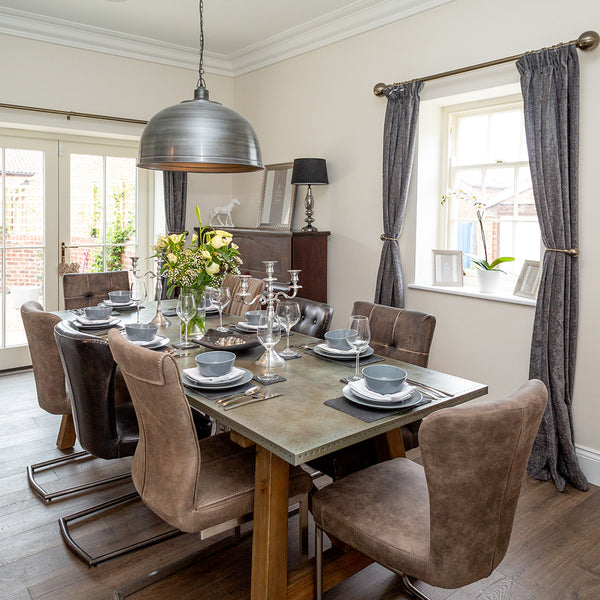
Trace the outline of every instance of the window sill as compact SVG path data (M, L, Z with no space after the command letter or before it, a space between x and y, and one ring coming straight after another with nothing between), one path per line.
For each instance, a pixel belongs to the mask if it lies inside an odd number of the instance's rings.
M474 287L452 287L438 286L419 284L408 284L408 289L413 289L440 293L454 295L470 297L491 301L503 302L535 307L536 300L514 296L512 293L502 290L500 290L494 294L487 294L481 293Z

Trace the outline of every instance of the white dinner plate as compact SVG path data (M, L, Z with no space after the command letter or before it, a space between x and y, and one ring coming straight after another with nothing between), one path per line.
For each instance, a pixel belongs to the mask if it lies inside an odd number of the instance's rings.
M136 307L136 303L131 301L123 303L115 303L108 299L102 301L103 305L118 309L121 308L127 308Z
M170 338L164 336L156 335L150 340L145 341L135 340L130 339L127 335L125 330L121 332L124 337L130 342L141 347L148 349L152 349L159 348L165 346L170 342Z
M232 383L236 382L244 376L245 370L238 367L233 368L239 371L239 372L227 378L224 378L219 381L213 381L217 378L214 377L210 378L205 378L204 380L198 379L188 372L193 371L199 372L197 368L187 369L183 370L184 374L195 383L198 384L214 387L218 387L224 384Z
M423 399L422 394L417 390L406 400L399 402L387 402L384 404L376 401L366 400L354 395L349 386L350 385L345 385L342 391L343 396L352 403L372 409L381 410L408 409L418 405Z
M184 373L181 374L183 384L188 387L193 389L209 391L214 391L222 389L229 389L243 385L249 382L253 378L253 373L247 369L243 369L244 373L240 379L224 384L219 384L218 386L198 383L192 380Z
M73 321L75 326L79 329L105 329L110 328L116 325L122 321L118 318L114 317L107 321L103 321L99 323L91 322L90 324L86 324L78 320L77 318Z
M365 400L375 403L381 404L383 406L388 405L391 403L400 403L404 402L410 398L415 389L414 386L410 386L409 384L406 384L411 392L406 397L398 400L387 400L373 397L366 388L363 390L357 388L349 385L351 391L353 395Z
M332 358L338 360L356 360L356 355L354 353L350 355L333 353L327 351L323 349L319 346L315 346L313 350L316 354L328 358ZM360 358L366 358L374 353L374 349L370 346L360 353Z

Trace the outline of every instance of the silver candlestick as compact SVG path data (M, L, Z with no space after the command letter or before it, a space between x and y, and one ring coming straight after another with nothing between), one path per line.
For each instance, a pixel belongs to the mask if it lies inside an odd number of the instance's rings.
M161 303L162 295L162 279L160 271L160 258L157 262L156 272L148 271L143 274L139 274L138 269L138 265L139 257L135 256L131 257L132 269L132 273L134 277L139 279L148 276L155 278L156 280L155 292L157 305L155 315L149 323L155 325L160 328L169 326L171 323L169 319L162 313Z
M265 264L266 276L263 280L266 284L265 293L258 295L249 300L248 286L251 275L240 275L241 283L241 291L238 293L244 305L250 306L256 302L266 306L268 327L272 327L275 320L275 303L278 298L282 297L286 299L291 299L295 297L298 291L302 286L298 284L300 270L289 270L291 281L291 288L293 292L291 295L281 291L275 292L272 285L278 280L274 277L274 266L277 261L262 261ZM273 348L265 352L255 364L265 367L268 361L272 367L278 367L285 365L285 360L278 355Z

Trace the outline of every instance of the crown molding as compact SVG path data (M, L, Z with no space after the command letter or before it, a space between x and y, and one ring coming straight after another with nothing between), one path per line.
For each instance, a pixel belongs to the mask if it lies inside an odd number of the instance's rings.
M454 0L371 0L356 2L263 41L249 46L229 55L205 52L204 68L206 72L224 76L233 77L270 65L438 6ZM192 48L69 21L4 7L0 7L0 33L98 52L182 68L198 70L198 50Z

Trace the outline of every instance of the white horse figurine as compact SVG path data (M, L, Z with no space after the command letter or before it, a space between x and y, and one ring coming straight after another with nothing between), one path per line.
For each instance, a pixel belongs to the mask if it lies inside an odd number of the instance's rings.
M230 203L224 206L216 207L211 209L211 213L209 225L212 226L214 225L213 220L216 218L220 226L227 227L234 227L234 224L232 220L231 213L235 205L240 205L240 202L235 197ZM222 217L224 217L224 222L222 218Z

